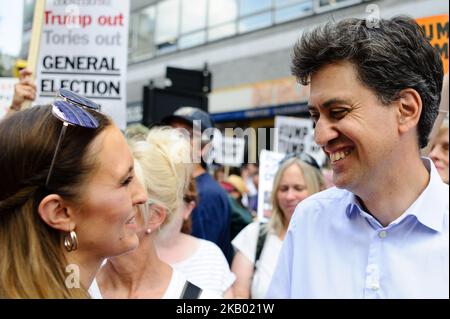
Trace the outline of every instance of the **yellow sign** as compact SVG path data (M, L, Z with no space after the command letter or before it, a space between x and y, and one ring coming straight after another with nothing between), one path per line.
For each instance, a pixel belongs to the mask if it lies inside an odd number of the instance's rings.
M444 67L444 73L448 73L449 63L449 17L447 13L443 15L439 15L421 18L417 19L417 23L421 26L431 43L441 55Z

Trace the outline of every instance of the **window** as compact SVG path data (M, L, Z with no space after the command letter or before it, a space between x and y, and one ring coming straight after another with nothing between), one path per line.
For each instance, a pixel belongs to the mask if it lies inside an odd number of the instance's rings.
M240 3L239 11L239 15L242 16L248 15L253 13L258 12L265 10L269 10L271 7L272 0L241 0Z
M314 14L334 10L362 2L362 0L157 0L152 5L132 13L130 18L128 52L130 59L147 58L158 54L162 54L201 45L209 41L213 41L239 34L253 31ZM26 8L34 6L34 0L24 0L25 10L29 16L31 11Z
M179 0L168 0L157 3L156 11L157 15L156 24L156 29L155 42L158 50L162 53L170 52L176 50L179 22Z
M128 34L128 56L129 58L133 58L135 50L137 46L137 40L136 42L137 35L137 31L138 13L131 13L130 16Z
M301 3L282 7L281 9L276 9L275 14L275 23L280 23L295 19L304 16L309 15L313 13L313 2L309 0L305 1L301 1ZM278 1L281 2L295 2L291 0L292 1Z
M206 0L182 0L181 19L181 34L187 33L201 29L204 29L206 26Z
M337 9L354 4L362 2L362 0L317 0L318 4L318 6L315 11L319 13L321 12L333 10Z
M336 5L337 2L347 1L345 0L319 0L319 6L322 7L332 5Z
M275 0L275 7L280 8L280 7L284 7L288 5L294 4L305 1L303 0ZM311 1L312 3L312 0Z
M205 37L206 33L204 30L200 31L181 36L178 43L180 49L184 49L202 44L206 41Z
M266 12L266 13L255 15L253 15L247 18L241 19L239 23L239 33L249 32L255 30L266 27L270 26L272 22L271 21L271 16L272 18L271 12Z
M155 27L155 18L156 14L154 5L139 11L131 14L130 17L129 27L128 48L128 54L130 59L134 59L145 56L146 57L150 57L154 55L154 51L155 45L154 41Z
M237 23L233 22L232 23L224 24L220 26L212 28L209 28L208 33L208 41L213 41L222 38L230 36L236 34L236 24Z
M155 7L151 6L140 12L138 18L137 24L136 55L152 54L154 50L154 42L155 20Z
M216 26L224 23L233 21L237 19L237 5L236 0L209 0L209 9L208 26Z

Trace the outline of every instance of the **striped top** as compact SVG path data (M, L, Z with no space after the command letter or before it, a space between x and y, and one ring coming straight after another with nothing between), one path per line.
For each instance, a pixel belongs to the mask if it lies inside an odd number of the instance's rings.
M231 271L224 255L218 246L212 242L203 239L199 239L200 243L198 249L190 257L183 261L172 265L174 269L179 271L184 274L187 279L202 289L211 291L223 296L224 292L229 289L235 280L235 275Z

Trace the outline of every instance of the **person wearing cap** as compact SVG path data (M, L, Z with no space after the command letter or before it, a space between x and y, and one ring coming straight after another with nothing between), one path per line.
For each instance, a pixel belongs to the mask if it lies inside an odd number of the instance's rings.
M226 192L221 187L207 171L205 160L208 161L208 155L211 149L211 140L202 138L202 133L207 129L212 129L214 126L213 122L208 113L198 108L192 107L181 107L175 111L172 115L163 119L162 122L175 128L184 129L189 135L191 141L193 162L194 168L192 176L195 178L197 190L200 198L198 205L192 212L192 235L199 238L209 240L215 243L222 251L230 264L232 259L233 253L230 238L231 210Z
M222 187L227 191L231 209L231 231L230 235L232 240L242 229L253 221L253 217L251 212L246 208L244 206L242 202L243 196L249 192L246 184L243 178L237 175L231 174L226 180L221 183Z

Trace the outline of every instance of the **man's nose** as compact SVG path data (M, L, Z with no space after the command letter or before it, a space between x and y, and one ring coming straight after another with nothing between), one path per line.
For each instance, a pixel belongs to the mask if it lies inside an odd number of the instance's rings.
M338 137L340 135L339 134L334 125L334 124L325 118L321 117L316 123L315 128L315 141L318 145L322 147L326 146L328 142Z

